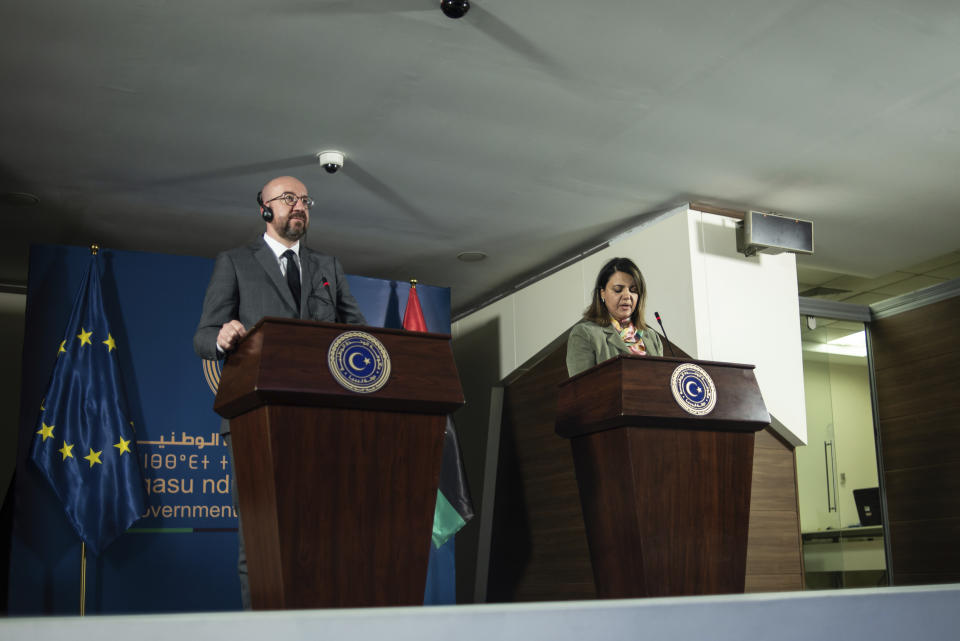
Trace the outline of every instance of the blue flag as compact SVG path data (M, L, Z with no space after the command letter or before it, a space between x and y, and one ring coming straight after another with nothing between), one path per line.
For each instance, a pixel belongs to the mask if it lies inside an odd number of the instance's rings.
M31 458L47 478L61 502L73 527L94 553L98 554L144 513L146 502L145 490L139 465L133 427L129 417L117 355L122 347L111 333L102 300L97 256L93 255L76 297L63 341L59 344L56 364L43 402L31 451Z

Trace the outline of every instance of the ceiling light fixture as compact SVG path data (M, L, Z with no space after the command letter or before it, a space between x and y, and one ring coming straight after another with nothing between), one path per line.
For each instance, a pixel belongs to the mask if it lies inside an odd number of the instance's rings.
M865 331L858 331L842 337L830 340L825 343L816 343L805 341L803 343L803 350L810 352L815 352L827 354L865 358L867 354Z
M457 255L457 257L460 261L469 263L481 261L487 259L487 254L481 251L465 251Z

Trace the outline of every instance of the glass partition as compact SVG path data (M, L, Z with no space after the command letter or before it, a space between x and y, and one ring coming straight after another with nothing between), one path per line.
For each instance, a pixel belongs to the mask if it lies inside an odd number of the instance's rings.
M798 494L807 589L875 586L887 584L884 544L879 502L878 475L865 328L864 323L801 316L801 323L808 444L797 449Z

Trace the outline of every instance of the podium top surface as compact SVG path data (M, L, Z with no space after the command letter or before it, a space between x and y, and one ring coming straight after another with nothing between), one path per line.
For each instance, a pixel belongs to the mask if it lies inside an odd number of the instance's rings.
M560 436L573 437L622 426L720 430L731 431L756 431L769 425L770 419L755 378L753 365L668 357L622 355L603 362L559 384L558 417L556 431ZM680 380L690 369L696 370L692 386L709 390L699 400L712 400L698 405L685 398Z
M450 334L429 332L416 332L403 329L387 328L372 326L345 324L279 317L264 317L248 332L248 336L265 325L281 326L285 325L332 329L342 331L353 330L364 331L377 336L384 335L414 336L448 341L452 338Z
M630 354L621 354L602 362L569 378L565 381L559 384L560 388L576 380L602 368L616 366L616 362L622 360L653 361L678 364L685 363L695 363L702 366L715 366L754 370L756 365L748 364L719 361L700 360L689 358L666 356L651 356L653 355L642 356Z
M293 319L267 317L258 322L225 361L214 409L228 419L260 406L270 404L342 407L361 409L439 414L449 413L461 405L464 401L448 335ZM336 363L336 356L330 352L345 339L359 334L361 343L379 345L374 351L383 350L374 360L382 359L376 374L366 378L382 381L382 386L372 389L363 383L350 384L350 371L333 371L328 363ZM364 359L359 356L356 365Z

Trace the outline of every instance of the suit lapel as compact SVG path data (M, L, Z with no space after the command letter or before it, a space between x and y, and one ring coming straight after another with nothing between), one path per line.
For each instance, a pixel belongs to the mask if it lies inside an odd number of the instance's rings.
M616 355L624 351L625 351L625 344L619 334L613 326L609 325L602 328L604 333L606 343L611 352L612 355Z
M254 255L256 259L273 283L284 302L294 311L296 308L294 299L287 283L282 276L276 256L263 239L259 240L259 247L255 248Z

